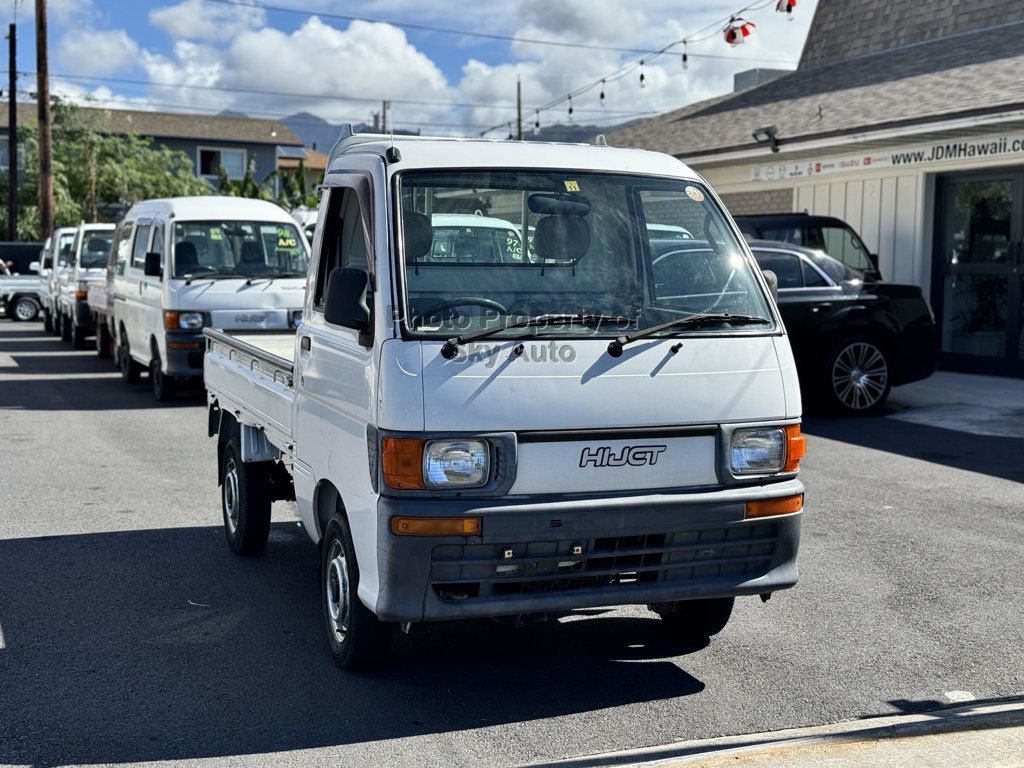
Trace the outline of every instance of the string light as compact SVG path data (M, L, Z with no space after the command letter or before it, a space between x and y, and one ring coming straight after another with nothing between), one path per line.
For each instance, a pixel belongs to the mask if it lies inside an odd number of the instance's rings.
M533 134L535 135L539 134L540 130L540 112L539 108L536 112L533 130Z
M683 46L683 51L681 59L682 61L682 66L683 70L688 69L688 56L686 47L686 43L684 41Z
M776 7L776 12L785 12L787 16L787 21L793 21L793 10L797 4L797 0L778 0Z
M605 92L604 88L606 80L602 79L601 84L601 89L599 99L600 97L600 103L603 108L605 101Z
M572 97L571 94L568 98L568 122L571 123L573 122L573 116L574 110L572 102Z
M642 59L640 62L640 71L639 80L640 88L642 89L646 87L645 79L645 75L643 69L644 65L644 61Z

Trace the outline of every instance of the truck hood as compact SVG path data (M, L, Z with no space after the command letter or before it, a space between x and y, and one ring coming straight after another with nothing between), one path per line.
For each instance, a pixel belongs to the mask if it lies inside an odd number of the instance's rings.
M621 357L613 358L607 352L608 339L535 339L527 341L488 341L464 346L454 360L445 360L440 353L443 342L388 342L383 353L394 344L404 357L391 371L383 360L382 401L394 394L395 379L421 379L424 430L444 431L556 430L691 425L782 419L799 414L799 399L797 390L795 374L784 336L778 339L786 354L780 356L773 336L717 336L697 338L643 340L627 345ZM414 360L412 353L417 347L421 360ZM519 343L523 353L513 354Z
M224 329L284 329L290 327L290 311L302 309L305 293L305 278L276 279L270 282L255 279L250 286L242 279L205 280L198 278L190 286L179 280L172 280L168 286L169 294L168 308L183 311L200 311L209 313L212 327Z

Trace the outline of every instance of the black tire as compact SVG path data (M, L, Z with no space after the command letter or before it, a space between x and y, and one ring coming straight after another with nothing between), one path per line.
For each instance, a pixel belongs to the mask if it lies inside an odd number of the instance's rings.
M223 521L228 544L236 554L248 556L258 555L264 549L269 535L271 516L271 502L268 490L268 472L264 462L243 463L238 437L232 437L224 447L220 474Z
M43 310L43 320L44 330L49 333L52 333L53 329L53 324L51 314L48 310Z
M72 321L61 312L60 319L60 337L62 341L68 342L72 340Z
M327 524L321 546L320 589L325 628L331 654L338 666L350 671L364 670L377 666L388 653L397 625L380 621L358 598L359 570L347 522L340 511Z
M62 319L60 313L56 309L51 311L51 333L56 337L61 337L61 325Z
M667 608L659 607L658 612L666 628L679 640L689 643L698 644L703 643L723 630L729 621L734 605L735 598L728 597L676 602Z
M95 346L98 357L102 359L110 359L113 355L113 347L111 334L105 321L101 317L97 323L96 335L95 336L96 341Z
M158 351L154 348L152 354L149 371L150 380L154 395L159 402L167 402L173 400L177 391L176 382L173 376L169 376L163 373L162 368L162 363Z
M29 296L21 296L16 298L8 304L7 311L8 317L17 322L29 322L35 320L38 316L40 309L39 303L33 298Z
M77 350L83 350L87 348L88 344L87 345L88 334L87 329L77 325L72 322L72 328L71 332L73 348Z
M141 372L141 366L133 360L130 354L130 346L123 330L120 335L121 343L118 347L118 365L122 380L126 383L131 384L139 381Z
M857 336L845 339L837 344L827 358L823 379L822 395L829 409L844 415L867 415L876 413L884 406L891 389L892 368L889 355L884 345L869 337Z

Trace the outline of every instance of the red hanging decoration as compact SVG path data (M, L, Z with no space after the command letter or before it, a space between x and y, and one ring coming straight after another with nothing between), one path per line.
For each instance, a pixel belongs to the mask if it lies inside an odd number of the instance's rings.
M792 21L793 17L792 14L793 10L797 4L797 0L778 0L776 7L777 12L783 12L787 14L787 19Z
M732 46L742 44L751 33L756 26L754 23L741 18L734 17L729 21L724 30L724 36L725 42Z

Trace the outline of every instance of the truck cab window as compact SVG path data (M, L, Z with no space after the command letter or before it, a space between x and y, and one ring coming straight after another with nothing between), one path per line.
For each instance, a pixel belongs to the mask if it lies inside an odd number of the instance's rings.
M365 221L357 193L353 188L332 188L322 240L314 293L314 305L322 309L328 276L335 267L368 269L369 263Z
M151 227L148 224L137 227L132 255L132 266L139 269L143 268L145 264L145 255L147 251L149 235Z
M129 260L133 229L133 223L127 222L121 225L116 235L115 246L111 249L110 258L112 261L109 266L113 267L115 274L120 276L124 275L126 266Z

